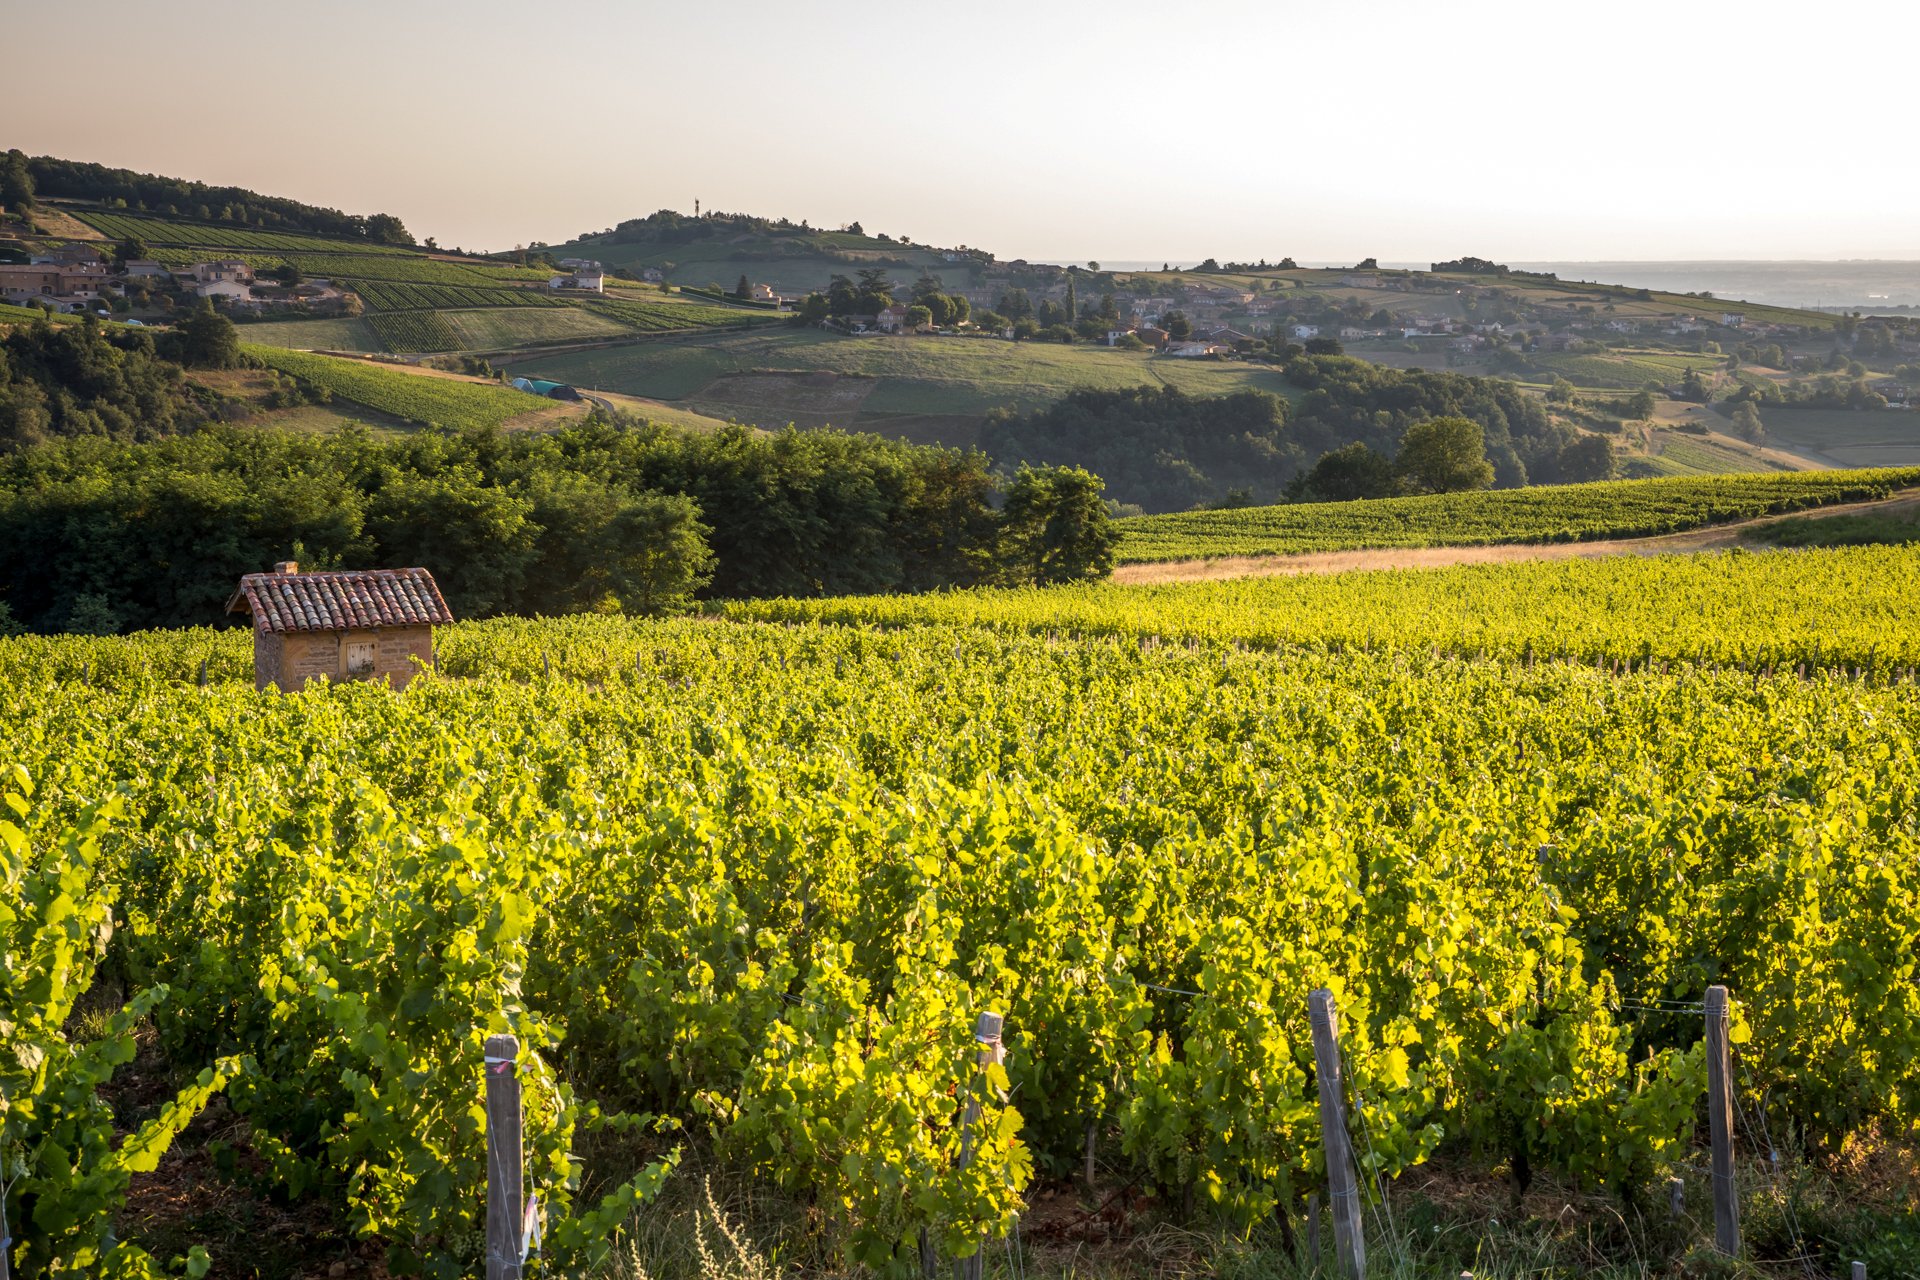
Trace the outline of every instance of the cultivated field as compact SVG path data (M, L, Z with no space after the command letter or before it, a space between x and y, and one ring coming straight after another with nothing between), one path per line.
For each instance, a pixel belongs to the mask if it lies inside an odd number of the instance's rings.
M1768 1133L1878 1161L1920 1106L1915 807L1919 549L1870 549L1405 572L1145 590L1113 586L734 605L730 621L506 620L443 630L439 672L398 695L368 685L256 694L245 631L162 633L123 639L0 639L8 801L0 863L29 980L9 987L8 1025L52 1064L46 1107L74 1069L64 1036L127 1036L122 1086L179 1103L142 1140L171 1163L78 1191L69 1166L28 1145L16 1185L133 1245L291 1271L347 1256L346 1233L445 1277L477 1273L487 1168L480 1107L490 1034L518 1037L529 1180L547 1229L542 1267L587 1273L625 1221L647 1248L658 1186L750 1187L756 1247L803 1271L920 1273L921 1234L936 1253L1059 1258L1062 1274L1174 1234L1196 1273L1282 1274L1281 1230L1300 1248L1308 1196L1329 1193L1307 998L1333 992L1361 1169L1370 1257L1393 1274L1567 1274L1556 1258L1638 1257L1649 1274L1681 1274L1710 1238L1703 995L1728 987L1740 1177L1751 1251L1836 1268L1901 1228L1897 1178L1824 1191L1790 1148L1778 1175L1756 1167ZM183 1169L204 1171L238 1213L291 1202L303 1217L259 1238L219 1236L169 1199ZM1098 1242L1045 1232L1091 1167L1087 1202L1119 1204ZM980 1010L1003 1014L1004 1064L983 1067L972 1034ZM104 1161L113 1113L76 1116L82 1161ZM1464 1211L1436 1197L1447 1181L1481 1188ZM1787 1224L1784 1188L1821 1212ZM75 919L94 943L56 948Z
M1286 396L1291 391L1276 370L1248 365L1181 360L1095 347L978 339L849 337L784 327L753 333L518 360L512 371L687 404L701 411L772 427L793 423L860 428L877 415L937 415L950 420L955 443L969 443L980 419L992 408L1037 408L1075 389L1169 384L1199 396L1255 388Z
M1173 513L1124 519L1121 562L1169 561L1375 548L1558 542L1657 535L1752 516L1886 497L1899 488L1920 484L1920 467L1890 470L1802 472L1632 480L1412 497Z
M270 367L331 392L338 399L361 404L409 424L454 427L500 426L536 413L551 417L558 403L532 396L497 383L442 377L362 361L248 344L244 350Z
M1761 409L1762 420L1772 444L1804 451L1836 466L1903 466L1920 462L1920 412L1882 412L1810 409L1767 406Z

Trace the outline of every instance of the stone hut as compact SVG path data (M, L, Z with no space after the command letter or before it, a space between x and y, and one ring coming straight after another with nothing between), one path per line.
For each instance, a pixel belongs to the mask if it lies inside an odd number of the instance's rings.
M415 674L414 658L429 666L433 661L432 627L454 621L430 573L422 568L299 573L297 562L279 562L272 572L244 575L227 611L250 615L253 622L256 689L273 686L290 693L321 677L332 681L388 679L394 688L403 688Z

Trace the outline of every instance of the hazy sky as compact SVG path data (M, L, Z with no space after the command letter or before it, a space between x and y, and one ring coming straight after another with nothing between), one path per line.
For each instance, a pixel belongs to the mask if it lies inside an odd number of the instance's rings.
M705 207L791 217L1044 260L1258 258L1423 260L1469 253L1509 260L1920 256L1920 112L1910 75L1920 4L1854 2L1828 21L1819 8L1751 0L1533 0L1523 3L1374 0L918 4L442 0L96 0L81 31L66 5L0 0L10 45L84 46L83 69L5 97L0 145L259 190L358 212L396 212L416 234L475 249L563 239L663 207Z

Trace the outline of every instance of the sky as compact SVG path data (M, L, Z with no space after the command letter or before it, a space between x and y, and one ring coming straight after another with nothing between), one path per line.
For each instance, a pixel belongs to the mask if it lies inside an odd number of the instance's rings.
M252 189L357 213L397 213L416 235L475 250L563 240L665 207L774 215L1045 261L1268 260L1418 262L1470 254L1504 260L1920 258L1920 106L1909 75L1920 11L1910 0L1851 3L1840 20L1766 0L1419 0L1215 0L1205 5L1125 0L813 5L787 0L547 0L537 5L479 0L96 0L79 35L64 6L0 0L10 45L85 46L85 71L5 99L0 146Z

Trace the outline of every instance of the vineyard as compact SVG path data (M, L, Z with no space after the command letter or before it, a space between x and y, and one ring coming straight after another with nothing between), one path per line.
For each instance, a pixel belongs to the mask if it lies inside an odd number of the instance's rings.
M1176 513L1125 519L1119 557L1122 563L1379 548L1562 542L1661 535L1737 519L1885 497L1900 488L1920 484L1920 467L1868 470L1683 477L1551 486L1401 498Z
M631 328L651 332L703 328L742 327L765 322L767 317L737 308L687 303L657 303L621 300L595 300L587 304L594 312L608 316Z
M1704 1196L1702 992L1730 986L1742 1159L1784 1134L1817 1151L1920 1120L1919 685L1884 662L1912 662L1920 550L1863 549L1134 591L1114 588L741 607L741 621L501 620L446 629L437 673L398 696L370 685L257 695L243 631L0 641L7 803L0 947L30 966L0 1011L44 1056L35 1076L0 1058L20 1265L134 1266L135 1233L109 1234L119 1199L212 1094L269 1181L385 1242L396 1269L473 1275L485 1180L478 1100L487 1036L520 1037L529 1174L547 1223L541 1274L577 1274L688 1159L808 1203L806 1240L824 1265L917 1276L922 1236L941 1254L1006 1249L1039 1190L1083 1175L1152 1193L1174 1221L1296 1231L1326 1182L1306 996L1324 986L1336 996L1368 1229L1390 1260L1415 1252L1440 1275L1482 1265L1472 1240L1415 1239L1391 1215L1409 1172L1438 1159L1617 1197L1608 1249L1653 1250L1649 1201L1672 1172ZM91 1094L140 1026L185 1091L122 1147ZM1843 1244L1788 1228L1757 1215L1751 1245L1844 1271ZM1004 1012L1005 1066L975 1066L973 1013ZM87 997L105 1030L75 1044L66 1012ZM97 964L124 994L84 996ZM1563 642L1522 649L1529 626ZM21 1232L28 1209L59 1229Z
M1392 570L1242 579L1164 586L1083 586L992 590L965 594L737 602L722 606L734 619L895 627L920 624L974 625L1010 632L1074 632L1147 641L1200 641L1333 652L1423 650L1528 661L1561 660L1612 667L1679 662L1725 665L1763 673L1798 664L1843 665L1879 679L1903 677L1920 662L1920 635L1911 624L1911 603L1920 587L1920 554L1906 547L1862 547L1781 555L1740 550L1708 555L1583 559L1407 572Z
M504 385L431 377L381 367L374 363L244 343L245 352L270 367L327 390L335 396L412 423L450 427L499 426L513 418L543 407L540 402Z
M397 247L312 235L244 230L233 226L170 221L155 218L77 209L74 216L114 240L135 238L152 245L277 254L321 253L349 251L359 254L403 254L415 251Z
M389 352L440 352L459 350L463 345L460 337L440 313L432 311L379 312L367 316L367 322Z
M554 307L568 305L567 301L538 290L509 287L488 288L437 284L414 284L340 276L335 282L361 296L369 312L449 308L508 307Z
M1676 385L1691 368L1707 373L1724 367L1724 360L1716 357L1651 351L1623 351L1607 355L1588 355L1564 353L1542 354L1528 357L1534 367L1546 373L1565 377L1579 385L1599 388L1638 389L1650 382Z

